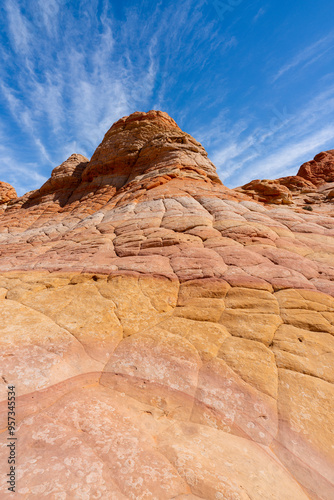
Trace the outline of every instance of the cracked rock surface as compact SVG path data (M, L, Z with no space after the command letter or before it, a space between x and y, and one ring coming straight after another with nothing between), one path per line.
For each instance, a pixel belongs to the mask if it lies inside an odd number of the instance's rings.
M0 388L1 398L0 471L7 471L7 385L16 385L18 457L16 498L88 499L331 500L334 496L334 387L334 215L332 201L315 203L312 211L304 211L296 201L281 206L271 199L262 204L243 193L224 187L202 145L181 130L166 113L153 111L125 116L113 125L90 160L75 154L53 171L50 179L38 190L8 201L0 210ZM296 186L323 185L324 176L316 183L319 161L325 165L327 184L331 174L328 156L320 154ZM9 498L5 473L0 476L0 498Z

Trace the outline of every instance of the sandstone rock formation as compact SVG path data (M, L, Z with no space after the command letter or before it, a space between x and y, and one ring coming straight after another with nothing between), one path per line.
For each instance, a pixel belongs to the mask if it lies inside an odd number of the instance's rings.
M77 154L55 169L43 188L11 202L0 216L0 295L2 430L7 426L7 386L14 383L17 393L17 430L19 457L16 498L91 499L146 499L297 500L333 498L334 430L334 364L334 214L319 204L309 213L294 203L286 206L266 206L222 185L202 145L183 132L166 113L152 111L130 115L113 125L89 162ZM1 433L0 471L7 471L7 432ZM0 475L1 497L7 498L6 475Z
M315 205L323 211L327 211L332 212L334 206L327 207L325 203L332 202L334 195L334 150L320 153L312 160L303 164L295 176L284 177L274 180L259 180L253 181L235 189L238 192L246 194L256 200L267 204L288 205L293 205L297 207L305 206L305 204Z
M297 175L311 182L316 185L320 185L324 183L329 183L334 182L334 172L333 168L334 160L334 150L330 150L325 152L322 152L315 156L313 160L310 161L303 164L300 168Z
M0 181L0 206L4 204L9 202L11 200L17 198L17 194L15 190L10 184L3 182Z
M58 195L60 198L59 204L63 204L67 202L67 195L72 193L75 188L80 184L83 171L88 164L88 159L79 154L72 154L69 158L60 165L53 169L50 179L47 180L42 187L29 196L29 200L34 200L35 205L36 203L35 199L38 198L38 203L41 203L41 198L49 194L48 201L58 199Z
M292 198L292 194L289 188L278 180L254 180L246 184L239 188L234 189L239 192L245 193L260 202L281 205L290 205L293 203Z

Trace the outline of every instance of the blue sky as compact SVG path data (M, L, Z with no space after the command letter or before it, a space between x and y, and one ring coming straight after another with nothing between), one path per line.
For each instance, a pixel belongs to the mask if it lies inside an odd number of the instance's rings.
M273 178L296 173L299 165L322 150L334 149L334 3L329 0L268 0L144 1L118 0L3 0L0 9L1 39L0 66L0 180L11 183L20 195L39 186L50 176L51 170L74 152L90 157L108 129L116 120L135 111L158 109L168 112L186 132L191 134L205 146L225 185L235 187L255 178Z

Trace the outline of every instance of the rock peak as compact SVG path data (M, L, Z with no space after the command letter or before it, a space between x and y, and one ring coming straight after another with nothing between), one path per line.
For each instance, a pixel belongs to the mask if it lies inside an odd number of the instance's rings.
M320 185L326 183L330 183L334 182L334 149L317 154L314 159L310 161L303 164L300 168L297 175L311 182L315 185Z
M82 180L86 182L91 182L96 178L100 182L114 185L117 190L127 185L135 183L144 187L154 181L158 183L164 183L175 177L199 179L221 184L214 165L207 157L207 153L201 144L190 135L182 131L171 117L165 112L152 110L146 113L142 112L136 112L117 121L108 131L93 155L89 164L83 173Z
M152 122L157 122L160 126L164 124L166 126L170 126L180 129L174 119L173 119L165 112L158 110L151 110L147 112L141 112L137 111L133 113L128 116L123 117L113 124L111 128L113 129L121 127L126 124L148 120Z
M40 203L45 199L54 201L58 201L61 206L65 205L73 192L81 183L82 173L88 164L89 160L81 154L72 154L68 159L52 170L51 177L38 189L30 193L28 197L24 196L22 200L25 207L29 206L32 204Z
M210 196L218 191L231 199L244 199L246 197L225 187L219 179L215 166L208 158L205 148L189 134L182 131L176 123L167 113L155 110L147 112L136 112L115 122L107 132L90 160L79 154L73 154L60 165L54 168L49 179L37 190L28 193L14 202L13 210L38 206L40 211L47 206L52 212L60 209L65 212L75 210L93 212L105 204L123 205L133 201L137 202L144 197L149 199L162 198L178 193L186 193L190 196L206 193Z

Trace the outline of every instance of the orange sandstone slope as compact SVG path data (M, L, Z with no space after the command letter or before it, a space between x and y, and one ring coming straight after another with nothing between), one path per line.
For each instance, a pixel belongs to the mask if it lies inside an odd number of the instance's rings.
M54 170L49 180L38 190L14 199L11 193L0 206L0 295L2 430L7 426L7 384L17 386L17 434L19 449L16 498L190 499L277 500L333 499L334 493L333 387L334 373L334 221L329 200L319 198L312 212L302 210L300 200L285 206L264 205L251 199L249 190L235 191L223 186L202 145L181 130L166 113L152 111L123 118L112 126L90 160L75 154ZM320 187L331 182L331 166L326 155L305 167L289 185ZM7 493L6 474L0 475L1 499ZM7 471L7 456L0 454L0 471ZM6 429L0 434L1 446L7 447ZM319 160L326 163L326 169L318 169Z

